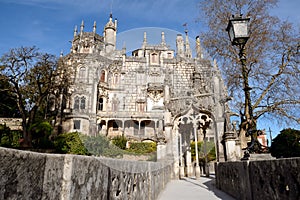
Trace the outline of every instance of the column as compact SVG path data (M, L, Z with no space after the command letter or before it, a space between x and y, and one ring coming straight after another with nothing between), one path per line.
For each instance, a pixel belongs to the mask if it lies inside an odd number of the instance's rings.
M199 162L198 147L198 141L197 136L198 138L197 131L197 123L194 123L193 125L194 129L195 143L195 148L196 160L195 173L196 179L199 179L200 177L201 172L200 169Z

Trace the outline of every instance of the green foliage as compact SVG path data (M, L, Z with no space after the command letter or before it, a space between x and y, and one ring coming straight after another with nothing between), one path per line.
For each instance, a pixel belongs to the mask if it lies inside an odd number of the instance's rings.
M0 146L14 148L19 147L19 140L21 136L21 133L18 131L13 131L8 127L4 124L5 125L0 124Z
M126 148L126 144L128 140L127 139L125 136L117 136L112 139L112 143L121 149L125 150Z
M216 160L216 158L215 145L209 152L207 158L208 156L208 162L215 160Z
M216 159L215 146L214 142L213 141L209 141L206 143L207 147L206 148L208 153L206 153L208 161L212 161ZM202 141L200 141L196 144L198 144L199 160L204 162L205 158L204 146L204 142ZM191 147L191 155L193 160L197 159L196 158L195 146L195 142L193 140L190 145Z
M71 132L73 133L66 133L59 135L56 139L55 137L54 145L57 152L60 153L68 154L87 155L102 156L109 157L122 157L125 151L124 151L120 149L116 146L110 143L110 141L104 136L99 135L94 137L95 136L88 136L75 132Z
M133 152L138 154L142 154L151 153L156 151L156 143L152 142L132 142L134 143L130 143L130 148L128 150L129 152Z
M273 139L270 151L271 151L271 155L277 158L281 158L281 157L285 158L292 157L300 157L300 130L290 129L284 129L278 134L276 138Z
M54 147L53 143L50 139L53 129L50 123L45 121L43 122L39 122L32 125L29 129L31 131L32 135L32 143L34 148L42 148L40 149L48 148L52 148Z
M110 143L110 141L105 136L99 135L95 137L85 136L81 136L81 138L85 146L89 153L89 154L97 156L116 157L122 157L122 156L124 153L124 151L118 147Z
M80 138L79 133L75 132L71 132L73 133L65 133L58 136L54 141L54 146L57 152L59 153L70 154L85 155L89 155L89 153L87 149L85 147Z

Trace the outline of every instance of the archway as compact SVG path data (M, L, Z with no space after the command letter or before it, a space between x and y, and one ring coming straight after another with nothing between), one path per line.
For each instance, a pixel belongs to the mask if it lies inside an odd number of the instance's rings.
M175 120L173 129L177 132L178 138L178 150L179 154L178 157L179 169L179 173L181 177L186 176L191 177L196 175L196 178L200 177L201 172L199 162L199 156L198 143L200 136L203 138L204 144L204 148L206 151L206 136L207 130L214 126L214 122L212 114L208 111L199 109L192 105L188 110L184 112L177 116ZM195 156L192 157L192 149L194 152ZM206 157L208 152L207 151L204 154ZM193 141L193 148L190 146Z

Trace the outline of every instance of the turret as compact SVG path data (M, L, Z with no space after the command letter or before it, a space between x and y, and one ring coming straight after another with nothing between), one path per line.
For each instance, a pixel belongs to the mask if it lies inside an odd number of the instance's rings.
M185 44L186 42L185 47L185 56L188 58L192 58L192 52L190 46L188 35L188 31L186 28L185 32L186 36L186 40Z
M109 53L115 50L116 46L116 33L117 25L117 21L116 19L114 23L112 20L112 14L110 14L110 17L108 23L105 25L104 30L104 35L105 47L106 53Z
M183 38L181 34L177 34L176 43L177 51L177 55L183 57L184 57L184 42Z

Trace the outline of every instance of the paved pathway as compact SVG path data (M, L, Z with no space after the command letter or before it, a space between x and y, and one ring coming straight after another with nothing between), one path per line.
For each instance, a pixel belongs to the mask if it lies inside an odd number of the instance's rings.
M215 200L219 199L226 200L234 200L234 198L233 198L227 194L219 190L215 187L214 178L201 177L201 178L197 180L192 178L186 178L179 180L173 180L169 182L166 186L165 190L159 195L158 200L201 200L199 199L208 200Z

